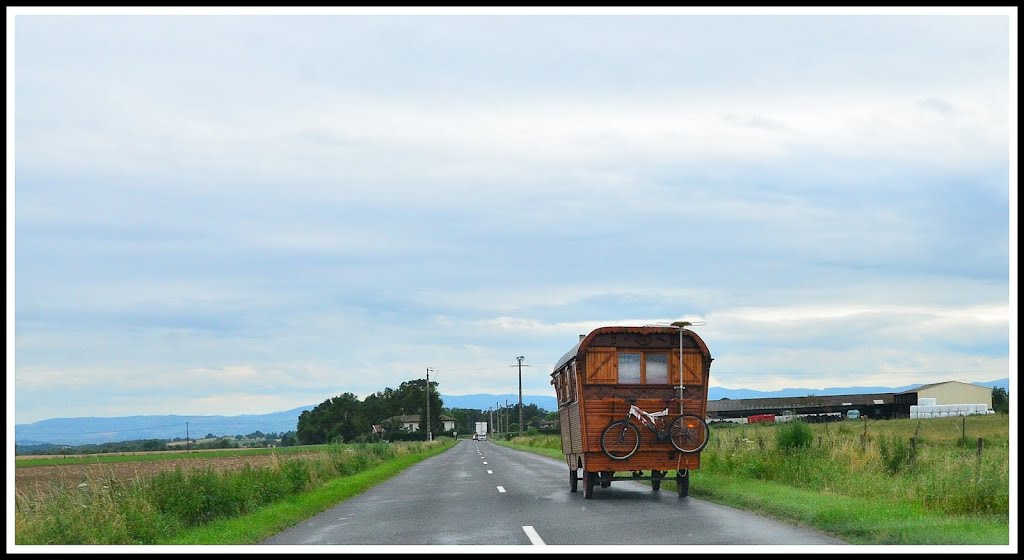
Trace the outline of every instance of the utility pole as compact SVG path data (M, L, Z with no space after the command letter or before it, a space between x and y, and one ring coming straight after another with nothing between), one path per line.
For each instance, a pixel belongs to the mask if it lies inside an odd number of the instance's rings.
M426 385L427 393L426 416L426 423L427 441L432 441L431 432L430 409L430 390L429 373L434 369L430 367L426 367Z
M522 362L526 358L523 356L518 356L517 358L519 373L519 436L523 435L524 427L524 415L522 395L522 367L532 367L528 365L524 366ZM517 366L509 366L513 368Z

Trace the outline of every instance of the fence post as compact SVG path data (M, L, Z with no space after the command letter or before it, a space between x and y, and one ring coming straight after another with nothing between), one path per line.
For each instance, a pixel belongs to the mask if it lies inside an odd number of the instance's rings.
M916 437L912 436L910 439L910 462L912 466L915 463L916 457Z
M866 420L861 416L864 429L864 433L860 436L862 448L862 452L866 452L867 432L867 427Z
M963 417L962 418L962 438L961 438L966 444L966 436L965 432L966 422L966 416L965 416Z
M983 444L983 438L979 437L977 440L977 448L976 453L977 457L975 473L975 485L980 481L981 468L981 464Z

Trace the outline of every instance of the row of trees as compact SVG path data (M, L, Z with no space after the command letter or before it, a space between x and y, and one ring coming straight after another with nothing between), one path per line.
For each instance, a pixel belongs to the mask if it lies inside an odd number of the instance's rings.
M418 416L420 425L426 426L427 393L426 378L404 381L397 389L388 388L370 395L361 401L353 394L348 392L326 400L311 410L302 412L299 417L296 432L300 444L317 444L337 442L369 441L373 424L381 423L390 417L408 415ZM440 421L443 405L437 390L437 383L432 381L429 390L431 424L436 434L442 425ZM396 421L384 426L394 436L400 426Z
M372 441L372 424L381 424L384 429L383 437L388 440L426 438L426 430L422 428L413 434L404 431L400 422L386 420L399 416L416 416L421 427L426 426L427 397L426 378L404 381L397 389L388 388L368 396L361 402L353 393L345 393L326 400L311 410L303 412L299 418L296 431L296 436L300 444ZM435 381L430 381L430 425L435 436L442 433L442 413L455 419L455 428L444 433L451 435L455 433L469 434L473 432L476 422L485 421L492 424L492 415L487 411L459 408L445 409ZM531 403L523 408L524 422L527 426L539 427L540 421L553 415ZM498 410L509 420L507 424L509 431L518 431L518 408L516 404Z

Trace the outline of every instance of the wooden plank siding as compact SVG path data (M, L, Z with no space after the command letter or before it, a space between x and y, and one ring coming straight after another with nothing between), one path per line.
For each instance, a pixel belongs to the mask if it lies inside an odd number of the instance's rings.
M580 420L579 403L575 402L562 408L559 412L560 425L562 436L562 451L566 454L583 452L583 445L582 430Z
M689 330L684 337L675 329L655 328L605 327L594 331L560 361L552 375L555 388L573 368L580 374L573 376L572 398L566 402L559 398L559 417L561 425L562 449L570 470L582 466L585 471L634 471L696 469L700 464L700 454L679 453L668 441L656 442L653 432L636 423L641 439L640 448L634 456L626 460L614 460L605 455L601 448L600 439L605 429L612 421L622 419L630 408L627 399L635 400L638 407L649 412L657 412L669 408L670 415L680 414L680 371L682 371L682 412L706 418L709 372L712 359L702 340ZM640 383L619 383L619 355L622 351L640 355ZM648 383L647 368L657 363L648 357L653 354L667 354L668 383ZM680 346L682 346L682 363L680 368Z
M615 348L590 348L587 353L587 357L586 380L587 384L594 384L598 383L613 384L617 382L618 369L617 352Z

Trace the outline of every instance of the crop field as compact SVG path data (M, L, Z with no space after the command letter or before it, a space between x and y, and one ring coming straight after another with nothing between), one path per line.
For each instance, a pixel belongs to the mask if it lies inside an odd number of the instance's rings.
M16 465L15 534L16 544L152 544L190 539L190 535L210 522L238 517L297 496L317 496L321 505L333 503L391 475L412 463L449 448L454 442L441 439L430 442L343 444L274 449L219 451L201 453L109 455L92 458L25 459ZM262 534L279 529L291 522L277 518L269 527L244 527ZM223 543L238 543L239 535L220 536Z
M299 448L282 448L289 450L282 453L275 449L241 450L234 451L214 450L203 452L143 452L90 456L59 457L45 456L19 458L16 464L15 481L17 493L26 496L58 491L73 487L86 488L80 485L108 485L112 481L126 482L147 480L157 473L181 470L210 469L219 472L238 470L246 466L257 467L276 465L283 456L299 458L305 455L312 457L320 454L323 446L306 446Z
M691 495L823 530L855 544L1006 544L1009 540L1011 438L1008 414L930 419L862 420L820 424L712 424L710 441L701 455L701 467L692 473ZM561 458L560 436L520 437L501 443ZM664 484L674 490L674 482Z

